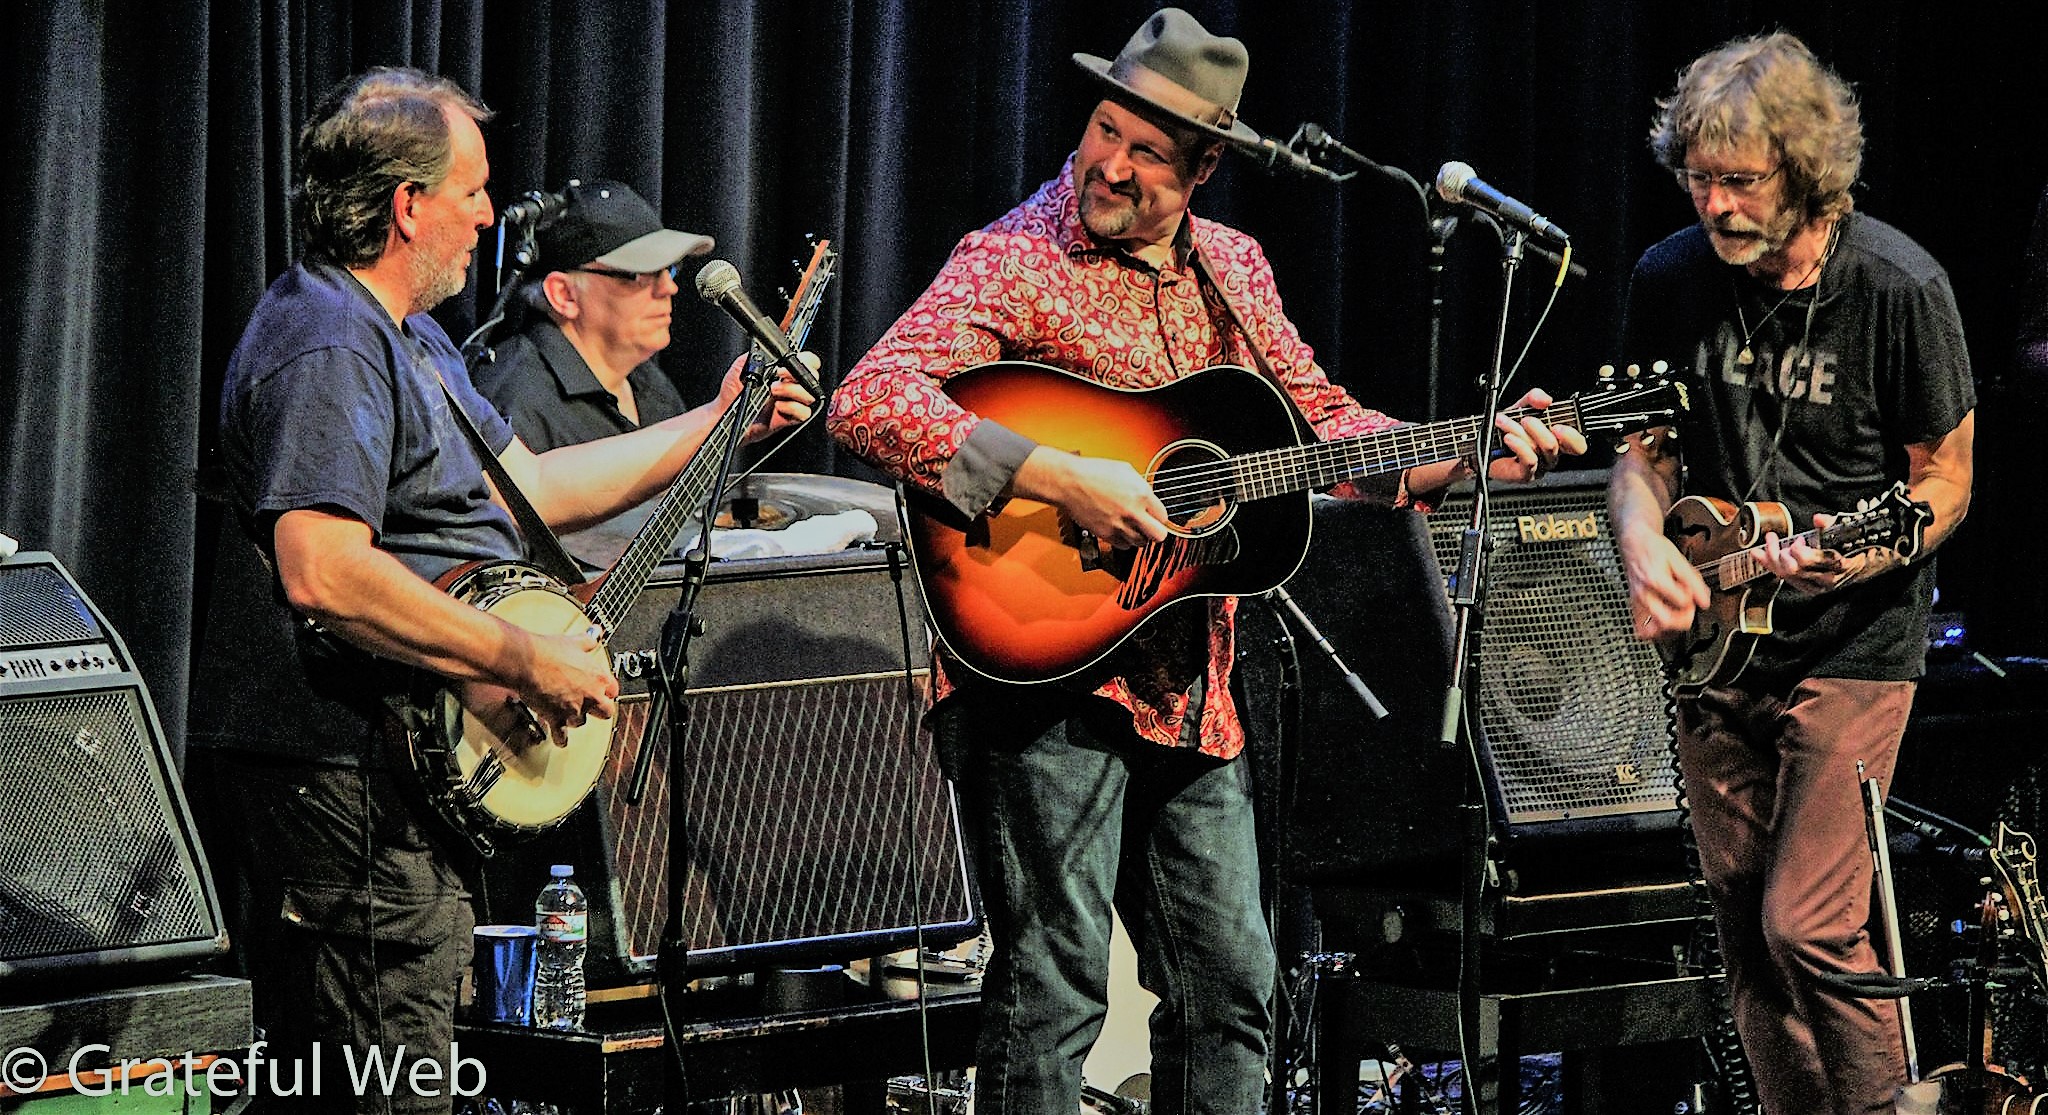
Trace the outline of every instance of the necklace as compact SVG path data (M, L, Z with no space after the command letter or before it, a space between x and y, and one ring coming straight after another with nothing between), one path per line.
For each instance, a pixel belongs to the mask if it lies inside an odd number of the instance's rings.
M1824 266L1832 255L1844 218L1839 216L1830 228L1822 253L1808 273L1814 279L1798 351L1806 361L1808 370L1812 368L1811 335L1820 298L1819 280L1824 277ZM1779 453L1790 419L1783 409L1782 394L1781 401L1770 445L1741 502L1749 503L1775 474ZM1744 323L1745 335L1743 347L1737 358L1739 364L1752 364L1755 360L1748 344L1754 332ZM1759 394L1778 392L1768 389L1750 393L1749 410L1752 420L1758 420ZM1794 287L1758 324L1759 331L1769 319L1800 287ZM1737 287L1738 319L1742 321L1741 290ZM1764 378L1768 383L1772 377L1767 374Z
M1831 225L1822 251L1798 284L1786 291L1752 329L1747 322L1740 285L1735 287L1738 322L1743 331L1742 343L1736 358L1737 364L1746 366L1754 363L1755 359L1751 342L1755 336L1798 291L1805 288L1810 280L1814 280L1831 255L1842 221L1838 217ZM1811 311L1808 317L1808 331L1811 326ZM1818 301L1816 288L1815 297L1810 306ZM1731 275L1731 284L1737 283Z

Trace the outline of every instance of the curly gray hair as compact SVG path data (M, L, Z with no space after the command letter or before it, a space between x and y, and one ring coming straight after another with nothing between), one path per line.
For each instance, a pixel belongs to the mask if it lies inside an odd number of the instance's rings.
M1680 75L1672 96L1660 101L1649 144L1661 166L1682 168L1689 149L1725 150L1752 138L1766 139L1781 156L1789 201L1802 206L1809 221L1847 213L1855 206L1850 190L1860 171L1863 141L1859 107L1849 84L1822 64L1800 39L1783 31L1732 41L1694 60Z

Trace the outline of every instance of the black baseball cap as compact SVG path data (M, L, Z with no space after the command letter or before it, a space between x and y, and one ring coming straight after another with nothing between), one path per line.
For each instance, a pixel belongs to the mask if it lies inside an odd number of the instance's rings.
M595 263L623 272L644 273L664 269L688 257L708 253L715 246L712 237L665 228L656 210L630 187L616 181L600 179L573 182L562 192L569 203L563 216L536 236L541 270L567 270Z

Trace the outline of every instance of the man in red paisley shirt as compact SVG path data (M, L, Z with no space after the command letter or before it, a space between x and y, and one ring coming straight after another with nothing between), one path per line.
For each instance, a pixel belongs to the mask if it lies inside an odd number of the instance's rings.
M1028 686L998 684L941 661L933 723L942 765L961 791L995 952L984 979L976 1106L983 1114L1073 1112L1080 1102L1082 1064L1105 1019L1112 908L1120 911L1138 952L1141 983L1161 998L1151 1020L1155 1111L1240 1115L1260 1108L1275 960L1260 906L1255 842L1241 722L1229 691L1234 598L1168 607L1106 660L1072 680ZM829 411L832 433L855 452L973 517L1009 495L1053 504L1102 541L1128 548L1167 538L1167 513L1144 477L1123 461L1068 454L964 410L940 390L951 374L994 360L1037 360L1121 389L1157 386L1216 364L1254 365L1259 350L1322 439L1374 432L1400 423L1363 407L1329 381L1282 310L1268 262L1251 237L1188 213L1191 193L1214 172L1231 131L1248 61L1240 41L1211 35L1187 13L1169 7L1148 18L1114 62L1078 53L1073 59L1105 90L1067 167L1015 210L960 242L936 280L845 378ZM1504 418L1496 477L1521 481L1586 445L1575 430ZM1404 503L1452 483L1462 464L1418 467L1382 486L1353 485L1342 494ZM1205 257L1221 293L1196 271L1195 252ZM1533 391L1521 402L1541 409L1550 399ZM1232 326L1226 297L1250 335Z

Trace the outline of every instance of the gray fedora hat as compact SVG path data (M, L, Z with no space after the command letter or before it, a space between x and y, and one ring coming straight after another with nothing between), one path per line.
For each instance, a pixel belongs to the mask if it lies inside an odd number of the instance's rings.
M1239 39L1211 35L1190 13L1169 6L1151 15L1112 61L1080 52L1072 56L1077 65L1116 95L1219 139L1257 142L1260 134L1237 119L1237 108L1248 67L1248 52Z

